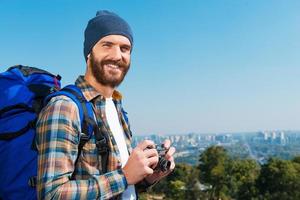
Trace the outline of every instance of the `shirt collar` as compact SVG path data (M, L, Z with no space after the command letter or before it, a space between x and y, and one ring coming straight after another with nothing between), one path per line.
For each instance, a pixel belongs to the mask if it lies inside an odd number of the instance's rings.
M98 97L98 95L101 99L105 99L105 97L100 93L84 79L84 76L80 75L75 82L75 85L79 87L82 90L83 94L87 101L90 101ZM115 90L114 91L112 96L113 100L121 101L122 99L122 95L119 91Z

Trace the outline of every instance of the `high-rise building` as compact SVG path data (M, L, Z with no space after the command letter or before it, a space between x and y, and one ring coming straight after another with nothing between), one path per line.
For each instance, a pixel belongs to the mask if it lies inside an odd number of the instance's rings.
M275 140L276 138L276 132L274 130L272 133L272 140Z

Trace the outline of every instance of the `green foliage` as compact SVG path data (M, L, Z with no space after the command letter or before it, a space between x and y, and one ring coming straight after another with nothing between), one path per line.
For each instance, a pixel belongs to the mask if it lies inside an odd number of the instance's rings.
M198 176L199 178L199 170L196 168L189 165L183 164L177 164L175 170L168 176L155 185L151 190L151 192L152 192L165 195L166 199L178 199L195 200L204 195L200 192Z
M184 164L178 164L173 172L168 176L155 185L152 189L153 192L160 193L169 193L170 189L170 182L179 180L180 181L186 184L188 175L192 169L192 167L188 165Z
M228 166L229 158L224 148L220 146L212 146L207 149L200 155L199 164L200 174L200 178L201 182L208 186L211 186L212 188L210 191L210 198L213 199L220 199L221 197L226 198L226 194L228 190L226 182L226 167Z
M195 200L199 199L208 200L229 200L233 199L238 200L293 200L300 199L300 156L295 157L293 160L283 160L276 158L272 158L265 164L261 166L255 160L249 159L235 159L231 158L223 147L217 146L212 146L199 155L199 165L195 167L185 164L177 164L175 170L171 174L154 186L148 194L140 196L141 199L155 199L155 194L168 200Z
M255 161L250 159L242 160L234 160L229 157L224 147L214 146L209 148L200 155L199 165L200 173L200 181L212 188L206 192L209 194L209 199L241 199L245 200L262 199L300 199L300 158L296 157L293 161L289 161L276 159L270 159L268 163L261 168Z
M268 163L262 166L261 173L259 178L257 182L257 186L260 191L260 197L266 199L278 199L287 200L300 199L300 165L299 163L287 160L282 160L274 158L270 158Z
M142 200L146 200L149 198L147 196L149 195L146 193L142 193L140 194L139 195L139 199Z
M198 178L199 176L199 171L197 168L193 167L189 170L189 172L187 176L186 183L185 200L191 200L204 199L205 195L200 189L200 182Z
M230 190L231 197L238 199L249 200L254 198L257 194L256 181L259 175L260 171L260 166L253 160L248 159L246 160L232 160L227 168L228 179L228 183Z
M300 164L300 156L296 156L292 161L296 163Z
M183 182L179 180L174 180L176 181L171 181L169 186L170 190L170 191L167 196L168 197L170 197L172 199L184 199L185 194L186 184Z

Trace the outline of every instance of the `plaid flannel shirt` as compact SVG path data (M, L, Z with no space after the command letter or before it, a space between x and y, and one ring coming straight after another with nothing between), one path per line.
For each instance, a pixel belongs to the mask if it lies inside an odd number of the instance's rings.
M93 103L94 109L97 116L97 121L101 132L109 136L109 145L110 149L107 169L108 173L101 174L101 164L98 163L98 157L94 134L91 138L84 146L80 155L78 155L78 148L81 130L81 123L79 117L77 105L72 100L65 96L58 96L51 99L40 115L37 124L37 134L36 139L38 151L38 172L37 183L38 199L108 199L114 197L119 198L121 193L127 188L127 181L121 169L121 160L119 150L107 123L105 113L105 98L84 80L84 76L79 76L75 83L82 91L85 98ZM128 151L131 152L131 132L124 113L121 103L122 95L115 90L113 94L113 99L116 106L120 121L124 131ZM144 190L148 185L145 182L141 182L136 188ZM77 156L79 156L76 168L74 165ZM75 175L75 180L70 179L74 171Z

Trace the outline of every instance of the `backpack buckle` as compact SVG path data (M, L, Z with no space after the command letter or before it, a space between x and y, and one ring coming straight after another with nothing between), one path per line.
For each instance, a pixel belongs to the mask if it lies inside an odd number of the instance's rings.
M96 144L98 151L99 154L102 155L108 152L108 148L109 150L106 140L106 138L102 138L102 139L96 141Z
M89 141L89 136L85 134L82 133L80 137L80 141L84 142L84 143L88 141Z

